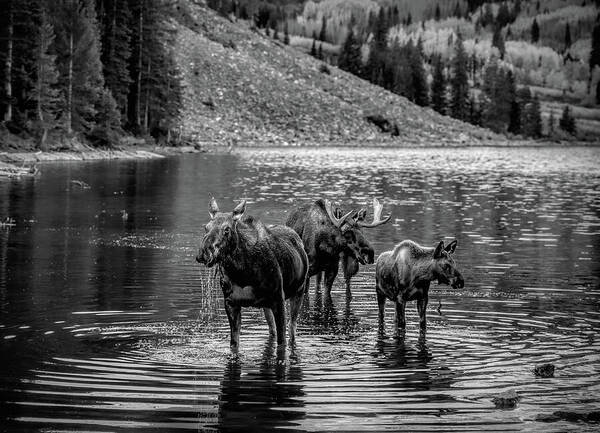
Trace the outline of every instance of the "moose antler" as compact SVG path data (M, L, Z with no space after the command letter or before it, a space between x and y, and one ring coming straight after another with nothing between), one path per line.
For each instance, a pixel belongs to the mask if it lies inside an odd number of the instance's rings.
M325 209L332 223L338 228L339 228L343 225L347 218L351 216L353 214L353 210L344 215L339 218L336 215L337 212L332 208L332 204L329 200L325 199L324 202Z
M360 221L356 221L358 225L365 228L373 228L386 223L391 219L391 213L389 216L382 220L381 217L383 206L376 197L373 200L373 223L365 223Z

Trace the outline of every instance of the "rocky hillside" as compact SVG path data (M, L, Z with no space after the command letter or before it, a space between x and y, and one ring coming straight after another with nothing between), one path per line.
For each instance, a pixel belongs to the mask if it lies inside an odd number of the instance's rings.
M234 22L216 15L212 10L182 0L179 7L176 57L182 72L185 89L183 120L183 133L199 143L221 143L225 145L365 145L438 145L479 144L498 137L488 131L438 114L431 109L418 107L405 99L338 69L297 51L250 28L243 22Z

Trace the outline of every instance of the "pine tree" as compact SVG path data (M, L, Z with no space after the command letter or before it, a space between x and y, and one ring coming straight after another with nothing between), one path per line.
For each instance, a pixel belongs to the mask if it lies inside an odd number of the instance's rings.
M529 115L530 111L528 107L532 104L532 95L529 87L521 87L517 92L516 96L517 110L519 115L518 122L518 132L516 131L513 133L519 133L525 136L529 136L531 134L528 128L530 127L530 120ZM511 123L513 120L511 118Z
M327 22L327 21L325 17L322 18L322 23L319 35L319 39L322 43L323 42L326 40Z
M506 3L502 3L499 8L496 17L495 23L497 27L502 28L511 22L511 16L510 12Z
M499 51L500 55L500 59L504 59L505 51L505 46L504 39L502 35L500 26L496 25L495 28L493 35L492 42L492 46L496 47Z
M569 49L572 43L571 36L570 28L569 23L566 24L565 33L565 50Z
M600 105L600 81L599 79L596 85L596 104L599 105Z
M589 62L590 68L590 76L595 66L600 66L600 22L597 22L594 27L592 33L592 46L590 54Z
M355 38L353 29L350 27L345 41L341 48L338 65L341 69L351 73L357 76L361 74L362 65L361 64L361 46Z
M519 101L518 92L516 88L516 82L514 76L511 71L509 71L508 78L509 82L510 96L510 110L508 131L514 134L519 134L522 132L521 115L521 107Z
M411 52L414 48L411 40L404 46L400 46L397 40L395 40L390 50L390 54L386 58L387 79L382 85L397 94L401 95L414 102L415 100L415 86L413 82L414 76L411 64Z
M554 114L551 110L548 120L548 135L551 136L554 134L555 130L555 121Z
M100 56L100 37L93 0L58 0L53 3L52 17L58 24L55 28L58 58L59 82L66 96L66 105L65 114L66 126L69 133L73 131L88 133L94 128L98 104L101 99L104 86Z
M479 105L474 96L471 96L469 100L469 117L468 119L469 123L473 124L474 125L481 126L481 120L482 114Z
M310 53L311 56L315 57L317 56L316 41L314 38L313 41L311 48Z
M522 132L526 137L539 138L542 136L542 128L541 109L539 100L536 95L527 103L523 107L523 112L522 117L523 119Z
M56 56L50 53L50 48L55 38L53 26L48 21L46 13L41 14L41 21L39 35L38 50L36 58L36 69L37 81L33 97L36 102L37 121L40 130L38 146L41 150L47 150L46 141L48 135L48 131L57 125L60 111L64 106L64 100L60 91L57 85L59 76L56 64Z
M536 19L534 18L531 29L531 40L534 44L538 42L539 41L540 31L539 26Z
M323 60L324 59L322 47L322 43L320 43L319 46L317 53L317 57L319 60Z
M13 70L15 31L15 0L8 0L5 11L6 22L2 24L2 29L6 29L6 35L5 37L7 46L6 51L4 65L4 71L3 78L4 84L3 88L4 92L2 100L4 113L3 121L7 123L12 121L13 113Z
M484 73L484 80L482 92L482 125L496 132L506 132L510 123L510 117L512 105L512 101L514 98L514 85L508 72L499 66L497 62L494 61L489 64Z
M559 127L570 134L575 136L576 130L576 125L575 120L572 115L570 106L566 105L563 110L562 115L559 121Z
M426 73L423 62L423 50L422 41L420 38L416 46L412 46L411 42L408 52L414 90L414 101L417 105L424 106L429 106L429 92Z
M441 14L439 4L436 4L435 12L434 17L435 21L440 21L441 17Z
M173 54L171 48L174 44L174 31L167 21L169 14L168 3L156 1L142 0L129 0L129 5L132 12L132 24L133 29L132 40L133 47L130 68L133 81L129 91L128 116L130 129L136 133L149 134L169 134L169 128L180 109L181 101L181 90L180 75L173 60Z
M481 21L481 26L486 27L494 22L494 17L491 4L490 3L486 3L484 9L483 15L480 17Z
M129 73L129 64L131 56L131 32L130 25L132 19L127 0L102 0L100 8L105 11L100 18L101 30L102 52L101 59L103 66L104 79L107 87L113 96L120 112L123 122L126 120L128 97L132 80Z
M284 26L284 37L283 41L285 45L289 45L290 41L288 26L288 23L286 19Z
M386 53L388 49L387 44L387 34L388 30L386 26L386 19L382 9L381 8L374 25L373 38L369 47L369 54L366 66L364 67L365 78L375 84L379 85L383 85L383 79L385 64Z
M450 115L455 118L462 120L467 120L468 114L467 103L468 105L469 91L468 76L466 67L467 63L467 55L463 43L461 35L459 33L456 41L454 57L452 61L452 75L450 81Z
M521 0L516 0L513 7L512 16L511 22L514 22L520 13L521 11Z
M446 78L444 72L444 66L440 55L437 55L434 60L433 70L433 79L431 89L431 103L434 110L442 114L445 114L446 108Z
M40 4L39 0L6 0L3 5L3 12L0 16L0 40L7 41L0 54L3 61L2 75L2 91L0 95L0 111L5 124L11 124L11 128L16 129L27 130L30 117L35 111L35 104L32 104L31 95L36 86L36 55L38 43Z
M453 15L458 18L460 18L462 16L460 6L460 4L457 0L455 7Z

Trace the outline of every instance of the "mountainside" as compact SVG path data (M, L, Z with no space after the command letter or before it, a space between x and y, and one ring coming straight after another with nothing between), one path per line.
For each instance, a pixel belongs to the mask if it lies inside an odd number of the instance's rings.
M179 8L177 27L176 59L182 74L184 89L182 133L199 142L246 145L312 145L345 144L427 145L480 144L491 139L503 138L485 130L438 114L431 109L418 107L406 99L288 47L249 28L245 21L233 22L219 16L210 9L183 1ZM385 123L381 128L366 119L373 116L376 123Z

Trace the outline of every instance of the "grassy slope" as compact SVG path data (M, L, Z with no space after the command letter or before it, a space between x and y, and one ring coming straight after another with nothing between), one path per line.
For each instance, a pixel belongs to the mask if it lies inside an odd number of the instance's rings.
M329 67L331 74L320 72L321 62L249 29L242 23L233 23L204 8L184 2L178 22L178 38L176 53L186 87L183 118L184 132L198 141L226 144L233 140L241 145L248 144L329 144L450 145L465 142L476 144L499 137L486 130L466 124L414 105L407 100L333 67ZM399 138L381 133L363 118L369 114L381 114L398 123L400 131Z

